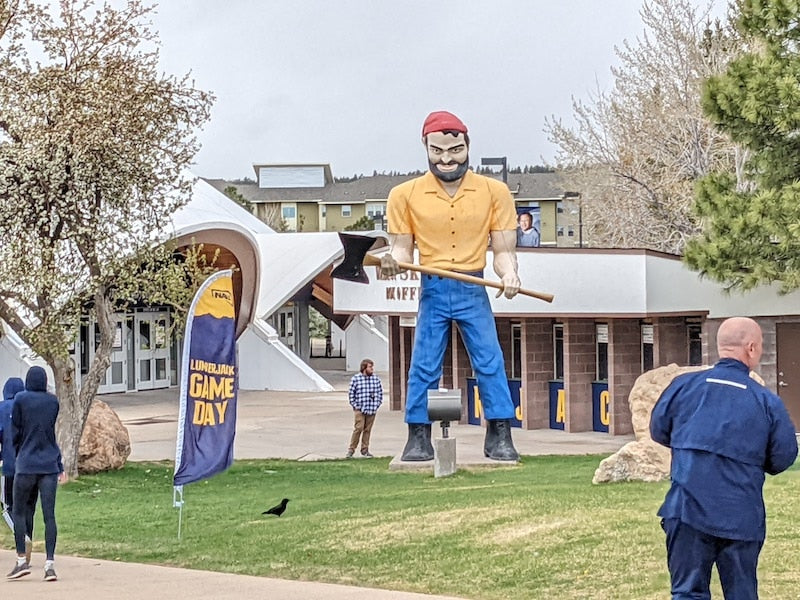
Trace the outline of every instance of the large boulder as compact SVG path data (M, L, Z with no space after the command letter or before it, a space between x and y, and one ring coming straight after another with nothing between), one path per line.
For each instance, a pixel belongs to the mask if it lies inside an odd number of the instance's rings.
M109 470L123 468L131 451L130 438L127 430L115 412L103 401L95 398L92 403L79 446L78 471L83 474L91 474Z
M675 377L683 373L704 369L709 367L680 367L674 363L645 372L637 378L629 395L629 404L633 429L636 440L627 444L614 454L602 461L596 470L593 479L593 483L601 483L623 481L659 481L668 477L670 472L670 449L653 442L650 436L649 426L651 411L663 391Z
M625 481L643 481L650 482L663 480L669 476L670 468L670 450L648 438L628 443L613 455L603 460L595 471L592 483L603 483Z

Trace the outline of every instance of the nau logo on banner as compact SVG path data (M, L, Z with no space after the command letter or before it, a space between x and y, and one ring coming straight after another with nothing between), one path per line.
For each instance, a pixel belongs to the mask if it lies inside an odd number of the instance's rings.
M232 463L236 416L236 401L238 386L235 344L235 309L232 279L232 271L218 272L208 279L197 293L187 318L181 385L181 401L174 485L181 485L209 477L228 468Z
M232 283L230 288L219 285L219 282L215 282L214 287L211 287L207 293L200 297L196 309L196 315L210 315L216 318L235 318L235 309L233 300Z

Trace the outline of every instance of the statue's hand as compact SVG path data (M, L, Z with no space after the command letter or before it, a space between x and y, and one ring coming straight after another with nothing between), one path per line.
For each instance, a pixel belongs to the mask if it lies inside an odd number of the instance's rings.
M380 260L380 269L382 277L390 277L396 275L402 271L397 261L390 253L385 253Z
M501 282L503 284L503 288L497 293L496 297L499 297L504 294L509 299L514 297L518 293L521 286L521 282L518 276L515 272L506 274L502 277Z

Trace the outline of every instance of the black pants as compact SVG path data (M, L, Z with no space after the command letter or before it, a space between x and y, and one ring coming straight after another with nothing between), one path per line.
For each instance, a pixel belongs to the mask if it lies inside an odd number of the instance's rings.
M5 475L3 477L3 491L4 493L3 502L10 515L12 513L13 501L13 483L14 477Z
M7 476L4 477L4 496L3 501L13 524L14 515L13 510L13 494L14 476ZM35 490L34 489L25 502L28 508L27 513L29 519L26 525L26 534L32 541L33 537L33 525L36 502L37 499Z
M55 501L58 482L58 474L23 474L17 473L14 478L13 495L13 507L12 518L14 522L14 531L16 551L19 556L25 553L25 535L32 532L32 526L37 497L41 499L41 505L45 528L45 547L47 560L53 560L57 536L57 527L55 517Z

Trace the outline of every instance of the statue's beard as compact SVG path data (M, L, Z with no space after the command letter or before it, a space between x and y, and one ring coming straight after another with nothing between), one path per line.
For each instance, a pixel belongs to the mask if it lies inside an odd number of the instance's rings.
M467 171L469 167L469 160L467 156L464 162L459 164L457 168L453 171L444 172L440 171L437 164L432 162L429 159L429 167L432 173L439 179L444 182L452 182L461 179Z

